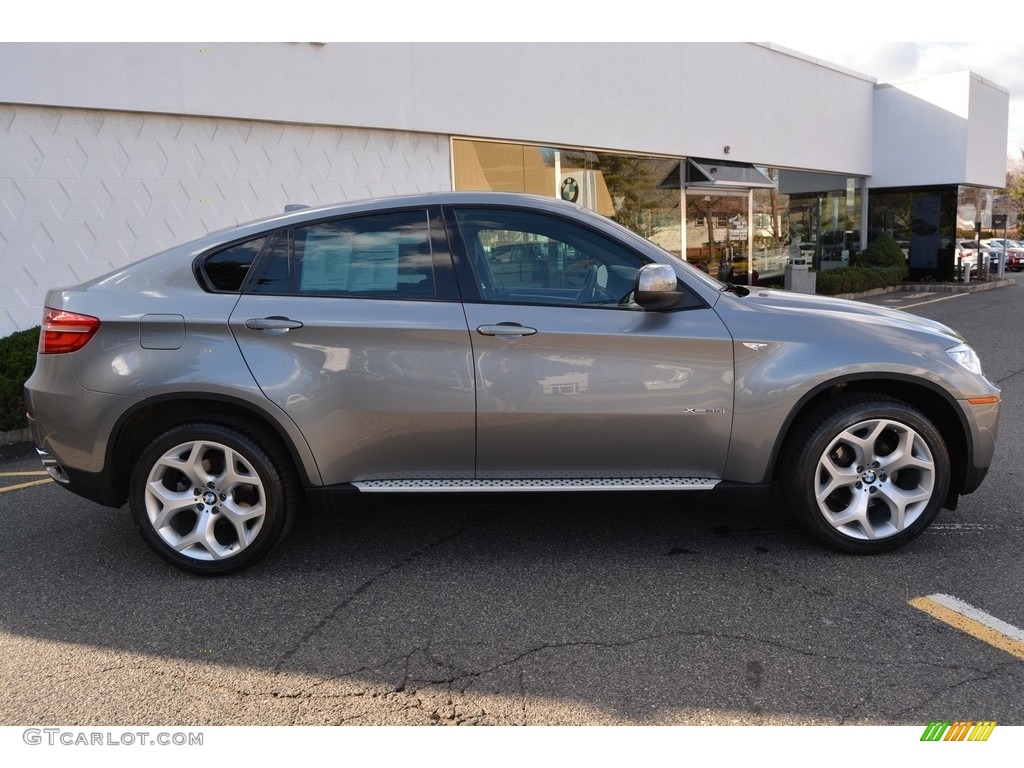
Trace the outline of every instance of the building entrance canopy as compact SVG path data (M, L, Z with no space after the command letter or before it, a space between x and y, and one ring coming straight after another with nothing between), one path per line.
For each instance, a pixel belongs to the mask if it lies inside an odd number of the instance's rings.
M682 171L685 162L685 188L729 188L737 190L744 190L758 188L772 188L776 185L762 170L748 163L693 158L689 158L676 165L673 169L658 186L659 189L680 189Z

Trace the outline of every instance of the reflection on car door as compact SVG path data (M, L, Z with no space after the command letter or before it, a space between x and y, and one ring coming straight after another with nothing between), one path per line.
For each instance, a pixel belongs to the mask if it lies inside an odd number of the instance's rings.
M650 476L720 477L725 461L732 416L731 342L719 318L709 308L672 313L471 303L465 308L472 332L478 387L477 476L637 477Z

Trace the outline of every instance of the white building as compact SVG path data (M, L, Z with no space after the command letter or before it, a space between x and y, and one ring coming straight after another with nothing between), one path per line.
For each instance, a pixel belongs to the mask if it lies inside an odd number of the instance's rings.
M1004 185L1009 93L969 72L893 86L772 45L751 43L602 44L268 43L190 44L4 43L0 53L0 336L39 324L47 289L81 282L186 239L283 209L286 203L314 204L419 191L482 188L567 196L622 221L679 254L716 266L735 255L767 279L785 256L806 254L818 268L840 263L880 230L907 241L913 274L951 275L958 205L965 196L984 218L984 191Z

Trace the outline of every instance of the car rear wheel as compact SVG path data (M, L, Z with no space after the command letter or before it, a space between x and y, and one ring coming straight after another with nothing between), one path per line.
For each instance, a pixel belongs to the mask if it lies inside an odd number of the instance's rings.
M288 533L295 504L295 485L277 450L259 436L217 424L187 424L172 429L150 442L133 472L130 487L130 506L133 519L146 543L164 560L187 572L204 575L226 574L246 567L267 554Z
M855 554L875 554L902 546L920 534L937 515L947 495L950 473L949 453L938 431L922 413L902 402L878 396L856 396L835 401L811 413L791 440L781 468L780 485L783 497L795 518L811 535L838 550Z

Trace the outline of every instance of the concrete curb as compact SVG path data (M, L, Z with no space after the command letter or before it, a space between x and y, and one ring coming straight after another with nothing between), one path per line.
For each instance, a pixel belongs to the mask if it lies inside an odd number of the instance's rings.
M838 294L834 298L853 299L860 299L901 292L940 293L971 293L990 290L1017 284L1015 280L1006 278L983 281L975 281L967 284L957 283L908 283L856 293Z
M0 433L0 445L12 445L17 443L30 442L31 439L28 428L12 430Z
M27 430L15 430L7 432L0 433L0 462L27 458L36 457L35 445L31 440Z

